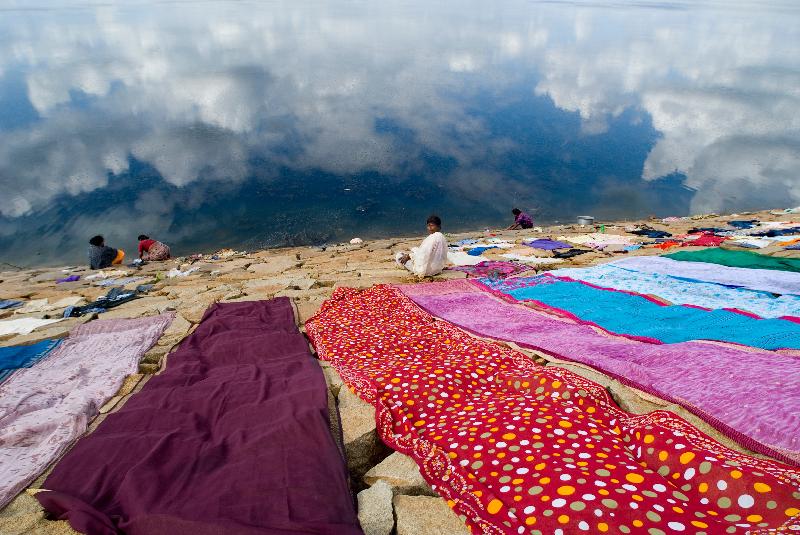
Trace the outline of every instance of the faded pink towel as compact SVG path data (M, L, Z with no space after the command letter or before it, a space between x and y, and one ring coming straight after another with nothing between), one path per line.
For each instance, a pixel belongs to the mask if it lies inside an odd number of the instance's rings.
M0 386L0 508L4 507L12 498L34 480L47 466L61 455L87 428L88 424L98 411L120 388L126 376L137 371L139 361L146 351L155 343L174 318L174 313L166 313L158 316L134 319L97 320L76 327L66 339L44 359L31 368L20 369Z

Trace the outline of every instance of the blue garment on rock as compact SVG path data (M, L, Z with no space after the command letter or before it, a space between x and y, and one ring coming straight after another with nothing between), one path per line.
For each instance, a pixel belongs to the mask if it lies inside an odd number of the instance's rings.
M759 319L726 310L706 310L685 306L675 305L663 306L641 296L605 289L596 288L580 282L563 281L546 275L498 280L494 279L479 279L486 286L521 300L535 300L554 308L568 312L585 321L594 323L611 332L654 339L667 343L676 343L694 340L713 340L731 342L771 350L786 348L800 349L800 324L781 319Z
M32 345L0 347L0 383L6 378L15 370L21 368L28 368L32 366L43 358L59 344L62 340L52 339L42 341Z
M479 247L476 247L468 251L467 254L473 256L479 256L485 251L491 249L498 248L495 246L483 246Z
M0 300L0 310L14 308L18 307L22 305L22 301L16 300Z
M728 225L738 229L748 229L754 227L758 222L758 220L736 220L732 221L728 221Z

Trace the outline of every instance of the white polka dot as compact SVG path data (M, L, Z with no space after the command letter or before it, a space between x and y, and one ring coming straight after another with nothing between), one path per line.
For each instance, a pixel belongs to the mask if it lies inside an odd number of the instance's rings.
M665 508L662 506L658 504L654 504L653 507L653 509L659 512L664 512Z
M666 491L666 487L664 485L660 484L655 484L652 488L658 492L664 492Z
M727 489L727 482L723 480L719 480L716 485L719 490L723 491Z
M634 502L630 502L629 505L630 508L633 509L638 509L639 506L638 503Z
M582 494L582 499L587 501L591 501L595 499L596 498L594 495L590 494L584 494L583 496Z
M564 535L564 533L562 529L558 529L554 530L554 535Z
M591 458L591 455L587 453L581 453L577 456L582 459L586 459Z
M595 508L594 513L597 517L602 517L603 513L602 510L598 509L596 509Z
M500 492L504 493L509 492L510 488L510 486L504 486L500 488Z
M637 490L637 487L633 485L627 484L623 484L622 487L623 488L626 490L633 492Z
M579 529L583 531L588 531L590 528L588 523L584 521L580 521L578 525Z
M535 507L533 506L528 506L523 510L524 514L528 515L533 513L534 511L535 513Z
M562 481L567 481L571 480L571 476L568 474L562 474L559 479Z
M695 469L693 468L688 468L684 473L684 479L689 480L695 475Z
M552 501L552 506L557 508L559 507L563 507L567 503L565 499L559 498Z
M525 531L525 528L522 526L521 525L518 529L518 534L523 535Z
M530 471L529 470L528 468L520 468L516 470L516 472L517 474L522 475L526 474Z
M504 448L508 445L504 442L497 442L496 445L499 448Z
M751 495L744 494L738 497L737 503L740 507L745 508L751 508L754 504L754 499Z
M700 501L701 504L705 505L709 503L709 500L706 498L701 498Z
M673 530L681 532L685 530L685 526L682 523L673 521L668 523L668 527Z
M530 444L531 443L527 440L524 440L520 441L520 443L522 446L526 446Z

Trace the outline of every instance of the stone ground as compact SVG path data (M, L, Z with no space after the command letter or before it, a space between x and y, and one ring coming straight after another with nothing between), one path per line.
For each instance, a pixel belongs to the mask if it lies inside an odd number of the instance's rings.
M117 395L100 410L101 414L91 423L90 433L108 413L117 409L151 377L167 364L167 354L196 326L211 303L267 299L280 296L290 297L295 305L300 329L337 286L366 288L379 283L409 283L418 280L394 263L394 253L417 245L421 237L373 240L354 245L285 248L246 253L223 250L214 255L202 255L149 264L139 268L122 268L131 276L148 277L127 287L154 281L154 288L145 296L99 315L103 318L135 318L176 310L176 319L153 348L144 355L138 374L130 376ZM377 436L373 409L344 386L340 377L327 363L320 361L331 396L334 431L338 435L341 429L354 494L358 496L359 518L367 535L454 535L468 532L463 523L429 487L410 458L390 450ZM0 319L27 317L61 317L66 306L92 301L108 290L84 279L92 273L85 267L20 270L0 273L0 298L37 301L15 311L0 311ZM565 362L525 351L542 364L564 367L604 385L623 409L640 414L658 408L674 411L729 447L746 451L679 407L630 388L586 366ZM49 521L33 496L44 479L44 474L0 513L0 534L74 534L66 522ZM605 223L606 234L625 234L624 226L645 223L654 228L679 234L695 226L715 227L731 219L759 219L763 221L789 221L800 216L756 212L731 216L704 215L666 224L658 220ZM50 338L66 337L77 324L95 319L98 315L70 319L38 329L29 334L0 336L0 346L27 344ZM563 225L531 230L493 232L491 236L519 242L524 238L572 236L594 231L590 226ZM592 265L619 257L621 253L592 252L543 269ZM464 238L489 238L488 231L447 235L451 243ZM198 268L187 276L167 278L163 275L172 268ZM427 281L465 277L461 272L448 271ZM657 248L643 248L629 255L650 255L663 253ZM56 280L74 274L81 275L81 281L57 284ZM793 254L776 247L759 252L783 256ZM488 259L498 259L501 250L490 250L483 254Z

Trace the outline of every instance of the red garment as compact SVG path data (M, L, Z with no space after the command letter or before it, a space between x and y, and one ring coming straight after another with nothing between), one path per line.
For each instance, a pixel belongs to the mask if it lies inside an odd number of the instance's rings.
M150 239L145 239L147 240L142 240L139 242L138 251L140 255L144 252L149 251L150 247L156 242L156 240Z
M763 529L800 526L797 494L800 490L800 472L777 462L754 458L726 448L671 412L657 411L637 416L618 409L603 387L562 368L536 365L529 357L492 342L471 337L447 322L435 320L394 288L379 286L363 291L340 287L305 327L321 358L330 362L354 393L375 406L380 438L395 449L414 458L427 481L472 528L472 532L490 535L528 533L562 534L593 533L692 534L761 533Z
M703 233L698 239L686 241L681 245L686 246L718 246L724 241L729 238L717 236L711 233Z

